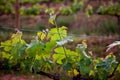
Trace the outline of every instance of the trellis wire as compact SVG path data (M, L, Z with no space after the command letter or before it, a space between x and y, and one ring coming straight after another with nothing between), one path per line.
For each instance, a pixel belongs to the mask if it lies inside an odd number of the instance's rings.
M118 40L118 38L116 37L111 37L105 36L101 36L89 35L90 36L86 35L74 34L68 34L68 36L78 37L85 38L96 38L101 39L114 40ZM27 32L36 33L42 30L36 30L22 29L21 27L20 31ZM0 27L0 31L5 30L5 31L9 30L16 31L16 28L4 27Z

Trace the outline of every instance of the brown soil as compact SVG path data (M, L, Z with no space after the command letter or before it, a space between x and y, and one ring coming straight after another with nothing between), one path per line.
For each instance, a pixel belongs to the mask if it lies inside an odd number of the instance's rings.
M47 78L43 76L33 75L17 75L9 74L5 74L0 76L0 80L53 80L51 79Z

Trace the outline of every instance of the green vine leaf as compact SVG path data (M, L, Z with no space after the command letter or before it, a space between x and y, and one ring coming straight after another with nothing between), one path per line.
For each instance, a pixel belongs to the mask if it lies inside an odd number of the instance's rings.
M26 43L22 38L22 32L18 32L15 34L13 34L10 40L6 40L5 42L1 42L1 44L0 49L1 47L0 57L2 57L5 62L5 66L9 67L10 68L16 65L16 64L20 64L20 69L31 72L32 72L33 68L35 72L41 70L45 72L52 72L53 74L53 69L57 68L58 70L59 71L64 70L69 73L71 70L72 72L72 74L75 73L75 75L79 74L80 72L81 76L89 77L93 77L93 79L98 80L107 80L108 77L111 72L113 72L118 62L116 61L116 57L112 54L111 53L109 54L104 58L92 58L92 55L88 55L86 51L87 45L85 40L81 43L83 44L78 44L76 51L71 51L73 50L68 49L64 46L68 41L72 41L72 39L69 35L67 38L67 28L63 26L62 27L54 28L53 28L49 31L47 31L47 34L43 32L38 32L37 34L37 38L33 39L30 43ZM120 42L118 41L114 43L108 46L111 48L117 45L120 45ZM117 71L120 71L120 66L118 66ZM45 40L46 38L47 36L49 39L50 40ZM51 59L51 55L52 53L52 57ZM61 46L58 46L59 45ZM60 68L61 67L63 68ZM77 71L74 71L75 70Z
M64 59L66 59L66 56L65 56L63 47L59 47L55 49L56 54L53 55L53 59L56 61L57 61L58 64L63 64L64 63ZM76 58L77 56L78 58L78 54L75 52L65 48L67 56L67 59L71 62L69 63L74 63L74 61Z
M39 71L40 64L40 60L37 60L37 58L34 62L33 68L35 72L35 73Z
M62 39L63 39L67 37L67 30L65 29L68 29L64 26L61 27L57 29L58 28L52 28L48 33L48 37L52 38L51 39L51 41L57 41L61 40L62 37ZM60 38L59 34L60 36L61 34L61 38ZM59 29L59 33L58 31Z
M64 54L60 55L62 54L54 54L53 57L54 62L56 62L58 64L63 64L62 60L64 60L66 58Z
M11 43L11 42L12 41L8 40L4 42L1 42L1 46L0 47L3 47L4 49L4 51L10 51L12 46Z
M44 32L37 32L37 35L41 42L42 41L44 40L46 36Z
M19 59L20 58L21 59L25 57L24 54L25 56L25 49L27 48L26 44L23 43L23 42L19 42L15 44L12 48L10 52L13 58L15 59Z
M89 74L89 73L91 69L90 65L86 65L84 60L80 60L78 63L78 65L80 69L80 73L83 75Z
M65 71L69 71L68 70L72 69L72 64L70 63L66 63L63 67L64 72Z
M56 46L56 42L54 41L49 41L51 42L46 42L44 50L47 56L48 56L49 56L52 51L52 49ZM49 55L47 55L47 54L48 54Z
M99 58L96 63L96 67L98 70L102 70L101 69L107 72L110 72L113 65L116 64L117 64L117 62L115 56L112 54L110 54L106 56L105 59L103 59Z
M11 55L10 54L5 52L1 52L0 55L1 53L1 57L8 59L9 59Z
M87 5L89 6L86 8L85 14L86 13L88 17L93 13L93 9L91 5Z
M35 57L37 55L42 55L44 52L44 47L45 47L44 43L42 43L36 40L32 40L30 44L26 45L28 46L26 50L26 51L30 57Z
M25 41L21 39L22 35L22 32L19 32L19 31L15 34L13 34L10 40L6 40L5 42L1 42L1 46L0 47L3 47L5 51L10 51L13 46L15 46L15 44L17 44L19 42L25 43Z
M50 23L53 25L55 25L55 23L56 15L50 15L49 22Z

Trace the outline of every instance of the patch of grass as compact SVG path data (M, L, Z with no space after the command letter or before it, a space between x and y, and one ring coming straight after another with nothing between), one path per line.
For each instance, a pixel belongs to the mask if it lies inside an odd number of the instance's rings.
M69 33L74 34L78 34L83 35L83 34L87 35L91 35L92 33L91 34L91 29L90 29L87 27L79 27L81 28L76 28L69 31Z
M60 16L57 18L57 22L58 26L64 26L69 27L70 23L71 25L74 20L74 15L69 15L67 16Z
M102 23L93 28L89 27L89 24L88 26L80 27L70 30L69 33L73 34L77 34L84 35L82 34L89 35L102 36L100 35L105 36L109 36L113 35L114 36L118 36L118 30L117 23L114 21L110 20L108 21L102 22Z
M118 29L117 24L115 21L109 21L102 23L99 27L95 28L95 31L93 31L97 34L102 35L114 35L118 33Z
M40 23L35 26L25 26L27 25L22 26L22 29L31 30L36 30L36 32L40 30L41 31L46 29L44 28L46 28L44 24Z
M42 24L38 24L37 26L39 30L45 30L46 27L44 27L46 26Z
M105 45L101 45L97 44L95 45L89 46L88 50L91 51L92 51L93 55L101 57L104 55L105 55L104 49L105 51L106 47Z

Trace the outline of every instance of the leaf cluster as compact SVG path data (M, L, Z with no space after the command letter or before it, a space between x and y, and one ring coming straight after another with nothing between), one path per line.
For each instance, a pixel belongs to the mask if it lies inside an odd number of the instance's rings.
M60 8L60 13L65 15L69 15L75 13L73 12L77 12L83 9L84 4L83 1L80 1L74 0L73 4L68 6L68 5Z
M26 43L26 41L22 39L22 32L17 32L17 33L12 35L12 37L4 42L1 42L1 46L0 47L2 50L2 52L0 52L1 56L4 60L6 60L7 65L9 68L10 69L14 66L19 64L19 70L23 71L27 71L31 72L34 70L37 74L37 72L42 71L52 73L58 73L62 75L64 71L66 75L73 76L79 75L79 77L91 78L91 77L97 80L107 80L108 76L113 72L117 64L116 58L112 53L107 55L105 58L94 58L92 54L87 53L86 49L87 47L87 45L85 41L82 42L82 44L78 44L75 51L73 51L64 47L63 45L64 45L69 41L71 41L71 37L67 37L67 31L65 26L58 28L53 28L50 30L46 30L42 32L38 32L36 37L29 43ZM61 35L61 38L58 36ZM58 34L58 30L59 28L59 32Z
M98 10L97 9L97 13L101 14L105 14L112 15L120 16L120 4L118 3L112 3L106 6L104 5L105 6L100 6Z

